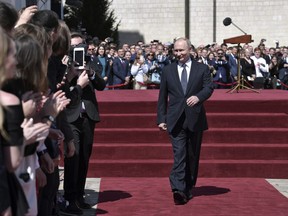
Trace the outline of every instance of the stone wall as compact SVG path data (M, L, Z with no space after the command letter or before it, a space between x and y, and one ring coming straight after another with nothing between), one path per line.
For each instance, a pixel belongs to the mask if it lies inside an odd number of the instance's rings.
M281 45L288 45L288 29L287 25L288 21L288 0L271 0L273 1L257 0L252 1L248 0L190 0L190 38L193 44L197 45L204 44L211 44L214 40L218 43L222 43L224 39L244 34L232 24L224 27L223 22L224 17L231 17L234 24L244 30L247 34L251 34L254 41L253 45L258 45L262 38L267 39L266 46L275 46L275 40L279 40ZM158 39L163 42L172 41L176 37L185 35L185 0L113 0L111 8L114 9L115 15L121 22L119 27L120 35L120 42L134 43L139 39L144 39L146 43L154 39ZM212 25L215 20L216 26ZM215 8L216 13L213 12Z

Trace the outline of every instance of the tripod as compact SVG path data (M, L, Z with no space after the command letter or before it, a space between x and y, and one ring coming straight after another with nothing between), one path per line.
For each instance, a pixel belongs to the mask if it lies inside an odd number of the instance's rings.
M229 90L228 89L227 94L228 92L233 93L235 90L238 93L240 89L247 89L252 91L256 93L258 93L260 92L256 90L249 87L245 85L244 84L244 83L248 84L246 80L245 80L243 76L241 76L240 61L240 43L238 43L237 56L238 57L237 64L237 84Z

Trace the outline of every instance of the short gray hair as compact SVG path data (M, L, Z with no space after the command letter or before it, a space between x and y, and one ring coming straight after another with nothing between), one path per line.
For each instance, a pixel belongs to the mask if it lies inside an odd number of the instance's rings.
M190 41L190 40L184 37L176 37L174 40L174 44L178 41L182 40L186 42L187 44L189 49L193 48L192 47L192 45Z

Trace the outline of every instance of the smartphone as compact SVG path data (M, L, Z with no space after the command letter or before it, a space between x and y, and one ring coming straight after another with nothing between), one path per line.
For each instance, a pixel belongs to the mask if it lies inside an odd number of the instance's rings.
M26 7L32 6L33 5L37 5L37 0L26 0Z
M75 47L73 50L73 61L75 65L75 68L80 69L84 69L85 54L85 50L84 47Z

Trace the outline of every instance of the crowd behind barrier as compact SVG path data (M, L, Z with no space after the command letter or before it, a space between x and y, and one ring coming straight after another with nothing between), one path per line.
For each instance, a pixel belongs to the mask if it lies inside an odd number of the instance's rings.
M288 50L286 46L279 46L279 42L275 43L275 47L265 47L265 39L262 39L255 48L249 44L244 44L240 46L235 46L223 43L221 44L213 43L213 44L193 46L190 53L192 58L197 61L207 65L210 69L215 88L231 88L237 83L238 75L238 60L240 64L240 77L248 87L264 89L287 89L288 75L288 58L287 54ZM158 40L154 40L149 43L145 43L141 40L134 44L124 43L121 47L110 40L101 41L90 36L86 37L87 44L93 44L93 52L89 54L94 56L92 59L99 58L108 58L112 69L104 75L107 79L107 84L106 89L110 90L117 89L152 89L159 88L162 68L176 60L173 54L173 42L162 42ZM125 70L120 70L115 66L120 60L125 67ZM105 53L101 54L97 52L98 46L105 47ZM126 77L130 77L128 82Z

